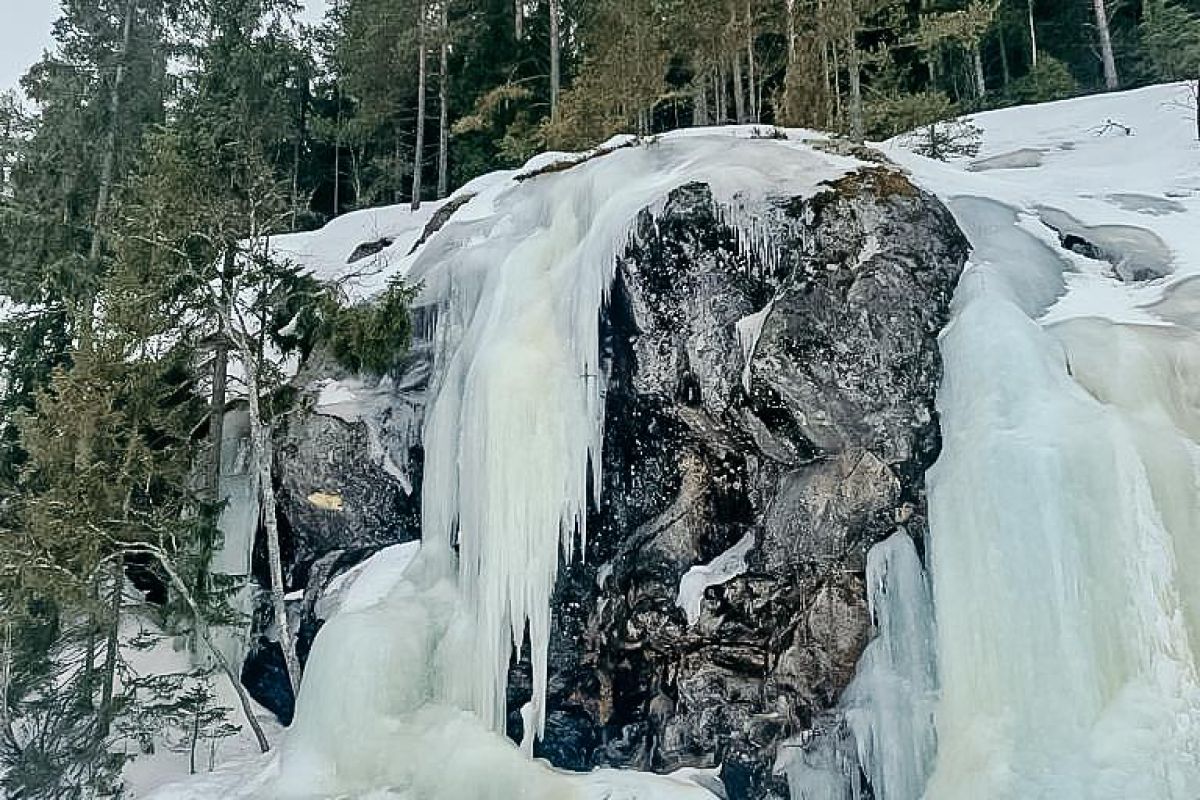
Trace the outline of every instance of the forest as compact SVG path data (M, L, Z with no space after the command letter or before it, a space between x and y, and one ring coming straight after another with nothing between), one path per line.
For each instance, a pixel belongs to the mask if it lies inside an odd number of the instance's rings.
M208 632L236 613L228 600L247 579L216 572L222 428L231 395L249 402L271 593L277 615L286 615L271 486L271 420L296 401L282 363L323 352L361 373L392 370L412 334L406 304L414 288L396 283L372 305L357 304L272 254L272 236L313 229L357 208L441 200L485 172L517 168L540 151L589 149L622 132L647 137L681 127L732 125L813 128L860 142L885 138L974 112L1178 80L1200 81L1200 0L333 0L322 24L301 25L296 0L64 0L51 51L26 71L20 94L0 96L0 762L0 790L20 799L120 796L123 765L153 730L178 729L181 748L228 734L235 714L214 704L211 682L235 677ZM212 656L210 671L162 677L133 675L121 661L122 622L136 610L123 591L127 580L139 588L161 624ZM294 686L301 670L285 629L282 642Z

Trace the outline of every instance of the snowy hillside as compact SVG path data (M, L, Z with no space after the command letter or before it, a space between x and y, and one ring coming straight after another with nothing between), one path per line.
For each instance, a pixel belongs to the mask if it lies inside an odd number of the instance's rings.
M906 534L878 544L865 565L877 633L839 710L855 742L805 731L778 758L795 800L858 800L860 767L880 800L1117 800L1176 800L1200 795L1200 580L1189 566L1200 560L1200 403L1200 224L1200 153L1186 87L1175 85L982 114L983 148L978 157L941 164L912 154L904 137L880 148L950 208L974 250L941 341L946 374L938 396L944 449L928 480L930 523L924 573ZM510 639L529 629L534 697L522 713L527 729L543 727L550 614L560 555L577 549L605 424L597 310L607 302L616 258L642 208L659 208L671 191L696 180L709 184L744 250L770 264L771 232L753 211L765 196L810 197L864 163L812 147L813 133L794 130L785 141L751 128L725 128L625 141L566 170L529 175L568 156L541 156L523 172L491 175L416 213L395 207L349 214L316 233L279 237L275 247L323 279L346 282L350 298L367 298L400 274L425 287L420 304L438 308L437 369L425 424L424 542L419 555L387 556L338 584L335 612L313 648L293 725L277 754L159 790L157 800L210 798L712 798L714 772L688 772L667 779L605 769L582 777L552 769L501 737ZM678 587L677 601L691 623L701 618L704 593L742 574L754 540L749 537ZM739 328L746 363L735 370L749 393L755 344L771 304Z

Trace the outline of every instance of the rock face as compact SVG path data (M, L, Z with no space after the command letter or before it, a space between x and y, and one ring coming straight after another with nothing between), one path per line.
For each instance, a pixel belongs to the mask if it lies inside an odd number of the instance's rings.
M863 576L866 549L900 527L920 541L925 527L924 474L940 447L933 398L941 373L936 341L968 246L945 207L887 167L867 167L808 199L780 198L742 208L718 208L705 184L676 189L657 213L644 212L620 261L610 303L602 318L602 349L608 377L601 502L589 521L586 560L564 567L556 590L546 733L537 753L571 770L611 765L658 771L719 764L730 799L786 797L786 787L771 771L781 741L807 728L837 701L871 632ZM311 572L304 609L329 575L365 550L411 538L417 529L418 474L408 495L387 471L366 457L370 429L309 413L288 423L276 468L283 515L292 534L292 567L302 586ZM515 663L509 678L510 734L521 736L520 709L531 693L528 663ZM340 512L311 501L313 491L339 496ZM692 570L689 584L707 589L681 598L680 581Z
M936 339L968 247L946 209L883 167L860 170L809 201L785 199L752 210L773 247L754 253L703 184L677 189L656 218L644 213L621 263L604 327L609 380L601 505L590 521L587 561L569 566L557 587L547 734L539 752L558 765L579 769L611 764L665 772L683 766L720 766L730 798L786 797L786 789L771 772L780 740L804 730L836 700L852 676L870 628L862 575L866 549L901 526L919 540L925 525L923 471L936 459L939 441L933 401L940 370ZM693 625L677 602L681 577L733 548L749 534L753 539L744 572L706 590ZM527 693L527 671L516 669L509 694L517 709Z
M419 438L430 359L427 348L416 346L398 367L398 375L364 382L341 374L338 369L316 358L296 380L306 391L299 408L286 416L274 434L275 462L273 472L287 590L304 594L302 600L288 602L290 622L296 633L298 654L303 662L323 621L316 612L317 601L331 579L387 546L420 537L420 489L423 454ZM274 615L266 588L269 584L265 545L260 536L254 553L253 570L261 588L252 619L250 647L243 664L242 679L252 696L286 723L291 723L294 701L274 627Z

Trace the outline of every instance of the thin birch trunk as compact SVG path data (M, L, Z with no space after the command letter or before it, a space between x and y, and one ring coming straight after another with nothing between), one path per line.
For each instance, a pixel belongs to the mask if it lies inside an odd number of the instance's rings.
M551 117L556 116L561 85L561 77L560 52L561 48L560 17L561 12L560 0L549 0L550 63L550 95Z
M864 141L864 118L863 101L861 87L860 56L854 32L847 37L848 56L847 61L850 89L850 137L853 142L860 144Z
M1118 89L1120 85L1112 43L1105 0L1093 0L1093 5L1096 25L1099 41L1106 89L1110 91Z
M841 68L836 43L830 41L829 50L832 58L833 68L832 72L834 85L834 109L835 119L839 125L842 123L844 114L843 107L841 79Z
M1028 0L1027 4L1028 16L1028 24L1031 53L1031 66L1036 69L1038 65L1038 50L1037 35L1034 14L1034 0Z
M291 631L287 612L276 506L271 475L272 449L268 427L262 418L257 373L257 362L247 347L242 347L242 357L246 361L247 383L253 449L252 458L260 502L262 521L266 530L269 567L271 584L270 591L274 616L293 694L298 697L301 680L301 670Z
M698 76L694 92L693 125L697 127L707 126L709 124L707 102L707 79L703 76Z
M972 63L976 97L981 100L987 93L982 57L982 51L981 42L977 40L973 43L972 50Z
M421 204L423 164L424 158L424 140L426 112L427 64L426 20L426 7L423 0L418 5L418 87L413 175L412 184L411 211L419 210Z
M754 27L751 0L747 0L746 13L747 30L746 39L746 46L748 70L749 110L751 121L757 123L761 121L761 111L755 60L754 33Z
M731 55L733 89L735 113L735 117L738 124L744 124L748 119L745 98L740 52L735 49Z
M335 83L335 99L337 104L336 117L336 131L335 140L334 163L333 216L337 217L340 213L341 158L343 117L342 100L340 83Z
M521 41L524 37L524 17L523 0L514 0L514 31L516 40Z
M440 0L439 7L440 47L439 82L439 137L438 160L438 179L437 196L442 199L448 195L448 181L449 116L448 107L449 90L448 61L449 40L448 19L448 8L449 0Z

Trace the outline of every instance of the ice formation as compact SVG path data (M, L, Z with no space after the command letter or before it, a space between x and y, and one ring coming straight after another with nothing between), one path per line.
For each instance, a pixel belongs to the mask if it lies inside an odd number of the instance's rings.
M317 640L302 687L294 730L281 765L284 796L359 791L379 786L404 786L413 798L564 797L635 780L604 773L568 777L530 760L495 732L504 729L507 669L514 647L527 646L534 670L533 704L521 715L540 733L544 721L551 596L559 564L580 549L589 501L597 497L605 374L599 359L599 319L620 249L626 244L636 215L688 181L707 181L718 201L759 197L776 190L801 195L854 165L793 144L750 140L731 148L728 136L712 136L623 148L563 172L482 194L430 242L409 273L426 288L419 302L436 314L436 359L424 440L423 545L410 574L379 603L337 616ZM645 777L656 787L641 796L711 796L692 781ZM449 762L470 764L469 769L446 771ZM388 758L388 750L407 753L404 759Z
M1030 147L1043 156L1023 169L974 172L892 151L919 181L948 201L975 249L942 341L946 375L938 397L945 445L929 481L928 581L909 535L900 532L871 551L867 576L876 634L824 735L789 742L780 758L797 799L840 800L871 794L877 800L1194 800L1200 792L1200 469L1200 293L1185 273L1200 268L1191 123L1170 101L1182 88L1162 88L979 116L987 137L984 157ZM614 263L636 215L685 182L707 181L731 220L748 219L738 241L764 248L747 201L777 191L800 195L854 165L785 141L746 141L732 148L726 135L701 131L622 148L568 170L523 181L493 176L419 252L410 274L424 283L438 354L426 427L425 540L401 577L348 585L340 609L317 638L282 757L259 774L162 794L161 798L327 798L712 798L700 776L554 772L500 735L505 671L513 645L526 645L535 665L535 701L521 714L532 729L542 725L550 594L560 558L577 550L600 456L604 365L598 360L597 324ZM1110 266L1063 250L1035 214L1039 204L1063 209L1088 226L1147 226L1170 250L1177 275L1146 284L1121 281ZM1075 139L1100 119L1126 117L1156 121L1135 137ZM1110 199L1116 191L1170 201L1190 212L1151 216Z
M506 189L487 204L498 212L478 220L469 213L433 240L411 274L428 286L425 301L437 306L440 353L425 438L427 456L423 500L425 546L447 549L458 540L460 583L475 619L460 628L471 654L447 661L448 691L456 704L474 711L495 730L503 721L505 676L512 648L528 639L534 674L534 710L539 732L543 723L551 594L560 558L571 558L583 529L589 499L598 495L605 375L599 360L598 325L619 250L626 244L637 213L662 201L670 190L692 181L708 182L718 203L745 205L774 192L798 195L814 192L821 181L843 174L854 162L818 154L802 145L768 140L745 140L731 148L728 134L671 138L616 150L561 173Z
M681 578L676 599L676 606L684 610L689 625L695 625L700 617L702 603L705 591L710 587L724 584L744 573L747 567L746 559L755 544L755 536L753 532L748 532L734 546L719 555L708 564L693 566Z
M1200 796L1200 498L1200 281L1200 236L1196 235L1194 193L1175 186L1195 176L1193 123L1175 100L1187 90L1170 86L978 116L989 151L1002 154L1023 147L1040 156L1005 175L925 161L892 146L892 155L948 203L974 250L956 293L952 321L941 337L945 376L938 397L944 449L928 477L930 536L926 543L934 605L906 579L881 607L876 577L868 576L877 631L835 716L783 749L780 760L796 800L843 800L863 796L869 783L874 800L1183 800ZM1106 261L1087 259L1061 246L1062 214L1045 224L1045 207L1068 209L1077 231L1105 233ZM1076 141L1063 139L1117 116L1151 121L1143 136ZM890 561L885 584L915 568L891 538L871 552L873 562ZM936 641L936 700L930 672L915 668L931 632ZM1149 260L1157 267L1142 274L1181 273L1147 282L1126 267ZM911 651L893 651L897 630Z
M1032 798L1175 800L1200 793L1200 684L1197 679L1197 578L1193 568L1200 509L1195 385L1200 376L1200 338L1182 327L1126 325L1092 317L1043 328L1011 298L1041 264L1010 258L986 240L976 244L983 261L964 275L955 319L943 339L947 375L938 399L945 433L943 455L930 474L931 560L936 605L942 698L936 715L941 747L925 797L929 800Z

